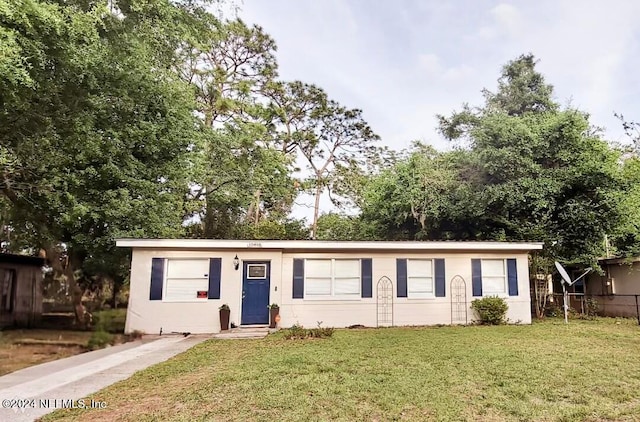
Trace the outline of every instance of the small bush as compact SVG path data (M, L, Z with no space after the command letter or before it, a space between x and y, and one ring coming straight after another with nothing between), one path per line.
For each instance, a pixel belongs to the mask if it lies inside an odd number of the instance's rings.
M598 315L599 305L597 300L593 298L587 298L585 301L585 315L586 319L590 319L591 320L596 319Z
M550 317L559 317L563 315L563 310L561 306L556 302L552 302L547 305L545 312L545 316Z
M321 322L318 322L318 324L317 328L311 329L309 331L309 336L313 338L324 338L333 336L334 328L330 327L321 327Z
M126 309L112 309L106 310L98 311L93 314L93 322L95 331L104 331L116 334L124 332L126 317Z
M287 339L295 339L318 338L323 338L332 337L335 328L329 327L321 327L321 322L319 322L317 328L311 329L306 329L299 325L295 324L291 327L289 329L283 330L284 338Z
M308 334L307 330L302 327L301 325L295 324L293 326L286 330L284 330L284 338L287 339L302 339L306 338Z
M110 344L114 341L114 336L111 334L103 330L99 330L92 333L91 337L88 341L87 346L89 350L95 350L103 348Z
M473 300L471 306L477 313L481 323L487 325L498 325L506 323L506 313L508 309L508 305L504 299L496 296L488 297L480 299Z

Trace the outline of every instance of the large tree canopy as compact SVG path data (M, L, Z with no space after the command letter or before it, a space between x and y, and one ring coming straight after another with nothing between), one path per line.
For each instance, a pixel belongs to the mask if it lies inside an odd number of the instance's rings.
M11 250L18 250L25 246L44 249L53 267L72 284L102 277L124 280L125 252L115 249L115 237L161 237L181 235L188 176L187 155L201 140L201 130L195 117L193 96L187 84L180 80L171 68L181 22L188 19L191 11L164 1L108 2L51 2L31 0L13 0L0 7L1 37L10 41L3 44L2 85L0 89L0 145L3 169L2 194L8 211L2 224L11 227L12 239L3 246ZM83 291L76 289L76 304Z
M570 108L562 109L552 98L552 89L535 69L535 59L527 54L504 66L496 94L485 90L485 105L477 108L465 107L462 112L441 118L441 132L452 141L464 139L461 147L443 154L424 147L417 148L408 158L372 180L368 191L362 218L378 224L381 236L395 238L436 239L519 240L544 241L547 253L567 262L590 263L604 254L607 235L615 235L625 217L620 200L626 193L619 152L608 145L590 126L587 114Z

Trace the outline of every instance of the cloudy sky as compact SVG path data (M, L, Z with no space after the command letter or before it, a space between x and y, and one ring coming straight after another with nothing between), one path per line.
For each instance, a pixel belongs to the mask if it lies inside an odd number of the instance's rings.
M555 88L556 100L565 105L570 104L590 113L594 124L604 127L607 137L614 141L625 141L619 121L612 116L614 111L640 121L640 0L579 1L567 0L510 1L468 0L453 1L431 0L245 0L239 3L239 18L262 26L277 42L280 77L284 80L299 80L319 85L345 106L361 108L366 119L387 145L399 149L409 146L411 140L422 140L444 150L448 144L436 133L436 114L448 114L466 102L476 106L482 103L481 88L494 89L502 66L521 54L532 52L539 60L538 68Z

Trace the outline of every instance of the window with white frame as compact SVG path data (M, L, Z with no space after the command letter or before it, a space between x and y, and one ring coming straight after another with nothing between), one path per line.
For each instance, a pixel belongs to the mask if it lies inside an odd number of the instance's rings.
M481 259L482 283L482 292L484 296L498 296L505 295L508 293L506 260L502 259Z
M407 259L407 298L429 298L434 297L434 271L433 260L429 259Z
M332 259L307 259L305 262L305 297L335 297L339 298L360 297L361 279L361 269L360 260Z
M209 263L209 259L167 259L166 264L166 273L164 293L164 300L169 301L207 301L208 282Z

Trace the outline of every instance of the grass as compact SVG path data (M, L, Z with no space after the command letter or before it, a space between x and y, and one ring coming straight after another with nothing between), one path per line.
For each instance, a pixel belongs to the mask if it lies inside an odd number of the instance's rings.
M10 330L0 332L0 376L23 368L74 355L86 351L86 344L92 333L90 332L59 330L45 330L30 329L26 330Z
M640 359L640 328L631 320L602 319L597 321L573 321L566 327L559 319L527 326L486 326L339 330L329 339L285 340L280 332L263 340L209 340L161 364L154 366L91 396L95 400L107 401L105 410L61 410L44 417L45 421L72 420L146 421L165 420L299 421L314 420L404 420L563 421L640 420Z

